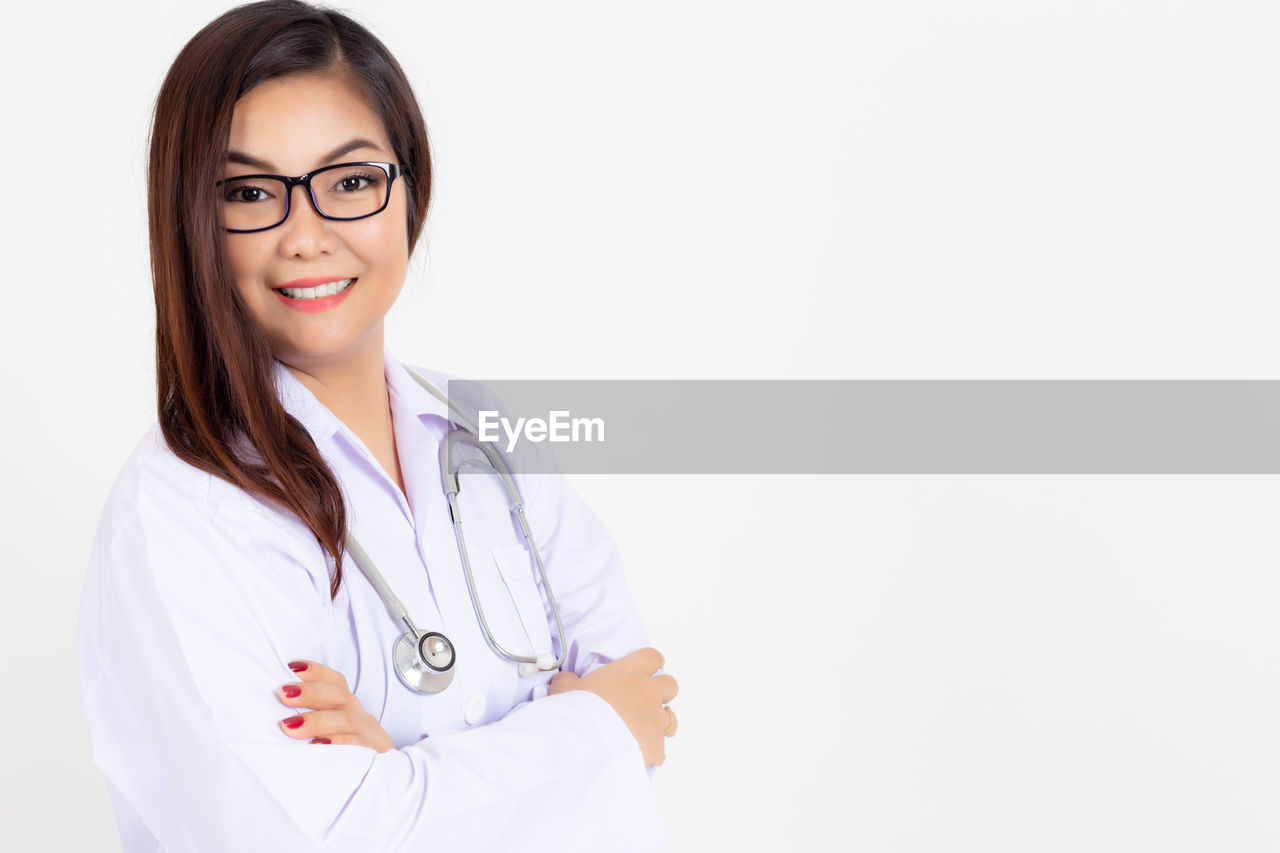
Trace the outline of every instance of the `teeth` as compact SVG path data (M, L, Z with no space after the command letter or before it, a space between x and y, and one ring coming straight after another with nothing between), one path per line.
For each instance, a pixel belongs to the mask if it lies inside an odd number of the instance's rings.
M279 292L292 299L309 300L321 298L341 292L353 283L355 279L350 278L332 282L312 288L279 288Z

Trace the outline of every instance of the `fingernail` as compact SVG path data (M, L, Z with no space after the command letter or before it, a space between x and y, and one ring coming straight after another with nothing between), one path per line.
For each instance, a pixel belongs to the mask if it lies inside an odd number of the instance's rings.
M308 664L300 661L289 662L288 667L294 672L301 672L308 669Z
M311 740L310 743L315 744L331 744L332 742L330 738L326 737L316 737Z
M301 716L294 716L281 721L286 728L295 729L303 725L305 719Z
M297 698L301 692L301 688L299 685L289 684L282 686L281 690L286 698Z

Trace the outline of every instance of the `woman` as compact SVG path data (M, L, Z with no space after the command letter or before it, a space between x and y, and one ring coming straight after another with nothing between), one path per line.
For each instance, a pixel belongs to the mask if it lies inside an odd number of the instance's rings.
M127 851L307 849L361 850L651 850L660 832L645 769L663 761L663 738L675 733L675 683L645 639L611 542L589 510L555 477L517 478L563 625L561 638L526 547L495 528L469 545L473 575L494 639L563 660L560 672L515 663L496 654L477 621L440 481L437 449L450 429L450 410L383 346L383 319L399 292L429 204L431 168L424 124L403 72L379 41L347 17L297 2L281 0L234 8L199 32L175 59L158 98L151 141L149 217L157 322L158 423L134 451L110 494L95 542L80 614L80 678L95 760L105 773ZM442 691L422 696L399 682L392 650L404 630L351 556L357 540L421 628L448 636L454 677ZM443 388L440 374L416 370L422 381Z

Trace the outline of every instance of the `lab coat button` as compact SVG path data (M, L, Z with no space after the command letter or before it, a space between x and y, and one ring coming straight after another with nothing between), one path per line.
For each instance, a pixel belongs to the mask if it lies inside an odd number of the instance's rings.
M464 714L464 720L469 726L474 726L480 723L483 719L486 706L485 697L479 693L469 698L465 705Z

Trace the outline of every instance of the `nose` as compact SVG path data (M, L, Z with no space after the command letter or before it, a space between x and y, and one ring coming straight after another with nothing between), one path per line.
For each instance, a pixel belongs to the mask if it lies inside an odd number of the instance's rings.
M279 251L287 257L308 258L335 252L339 245L339 239L331 227L332 223L319 215L306 187L299 185L290 188L290 198L289 211L285 220L278 228L280 234ZM301 198L295 197L294 192L301 194Z

